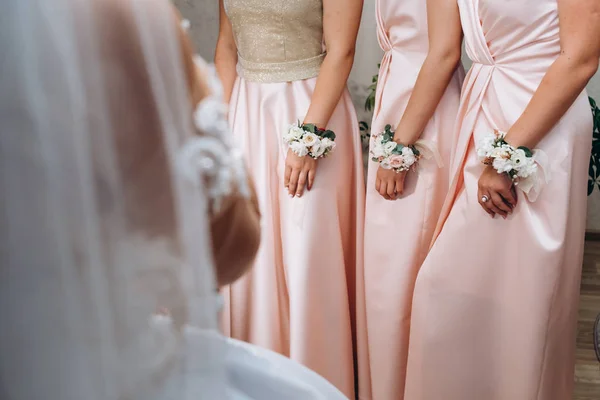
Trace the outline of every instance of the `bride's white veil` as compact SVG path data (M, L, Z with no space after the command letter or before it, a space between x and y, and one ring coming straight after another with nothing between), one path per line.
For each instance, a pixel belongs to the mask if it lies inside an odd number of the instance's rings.
M177 21L167 0L19 0L2 2L0 18L0 398L8 400L114 400L159 398L167 381L171 389L167 399L224 400L224 349L217 347L197 349L192 360L181 356L183 343L180 327L187 323L205 329L217 329L217 304L207 224L207 199L198 180L186 181L178 158L185 144L198 134L193 128L191 105L182 62ZM152 324L151 315L162 306L170 310L175 324ZM185 382L185 370L193 367L204 382Z

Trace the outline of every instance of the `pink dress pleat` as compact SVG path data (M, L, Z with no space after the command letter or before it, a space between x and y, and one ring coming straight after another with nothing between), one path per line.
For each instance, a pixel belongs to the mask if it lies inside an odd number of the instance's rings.
M366 325L359 330L358 354L359 360L359 399L364 400L403 400L413 287L418 270L427 253L448 187L448 172L453 128L458 109L460 89L464 71L459 67L421 138L434 142L442 158L443 167L439 168L434 159L423 160L418 171L408 173L405 193L400 200L387 201L374 189L378 163L370 162L368 175L365 226L365 259L363 276L366 304ZM411 96L417 77L428 51L426 2L421 0L376 0L376 12L379 44L385 52L380 68L372 133L381 132L387 123L394 126L399 122Z
M284 186L284 164L287 151L281 137L289 124L306 114L313 94L317 78L281 83L257 83L238 78L231 100L230 120L236 142L242 146L252 177L255 182L262 216L261 245L253 269L224 292L226 302L224 316L225 334L273 350L303 364L327 379L352 400L355 394L353 336L355 267L362 264L364 189L360 136L356 114L348 92L344 93L328 125L337 134L335 151L329 157L319 160L314 187L300 198L290 198Z
M458 0L468 55L474 62L464 84L457 126L457 140L451 167L451 186L436 232L436 239L418 275L414 294L405 400L566 400L572 398L576 321L586 215L586 184L592 134L592 122L586 92L582 93L568 112L537 146L547 154L550 162L544 171L551 178L533 203L520 191L517 209L505 220L499 217L491 219L477 203L477 182L484 167L477 159L474 142L495 128L506 132L523 112L545 74L560 52L557 0Z

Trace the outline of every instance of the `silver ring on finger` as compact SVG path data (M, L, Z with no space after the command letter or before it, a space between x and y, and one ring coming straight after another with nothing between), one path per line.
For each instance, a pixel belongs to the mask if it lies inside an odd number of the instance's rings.
M481 202L486 203L491 199L486 195L483 195L481 198Z

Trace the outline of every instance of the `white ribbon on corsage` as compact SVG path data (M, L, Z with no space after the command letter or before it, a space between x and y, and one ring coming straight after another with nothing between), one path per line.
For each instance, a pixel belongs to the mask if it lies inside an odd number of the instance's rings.
M443 161L437 147L436 143L432 141L424 139L420 139L415 142L414 146L419 152L422 158L427 160L434 159L439 169L444 166Z
M520 178L516 186L519 189L525 194L530 202L535 202L537 199L543 188L551 179L551 169L549 163L549 158L545 152L539 149L534 149L532 156L537 166L536 171L526 178Z

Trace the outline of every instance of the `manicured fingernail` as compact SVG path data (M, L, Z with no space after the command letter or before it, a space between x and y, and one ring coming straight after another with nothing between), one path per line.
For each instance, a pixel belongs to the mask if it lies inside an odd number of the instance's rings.
M297 198L301 197L301 194L296 194L296 197L299 197Z
M289 194L290 198L293 198L295 196L291 193Z

